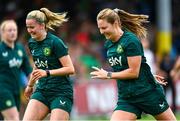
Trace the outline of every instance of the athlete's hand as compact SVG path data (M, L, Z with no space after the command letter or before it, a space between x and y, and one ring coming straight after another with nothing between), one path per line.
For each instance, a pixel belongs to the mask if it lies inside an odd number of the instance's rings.
M41 69L36 69L32 72L32 76L33 80L37 81L38 80L43 77L46 77L47 75L46 71Z
M24 94L25 98L29 100L31 95L32 95L33 89L33 87L29 86L27 86L24 92Z
M101 68L101 69L98 68L93 66L92 69L96 70L94 72L93 70L90 74L92 79L93 78L102 79L107 79L108 78L107 75L108 72L105 70Z
M167 85L167 80L163 77L158 75L154 75L155 78L158 83L165 86Z

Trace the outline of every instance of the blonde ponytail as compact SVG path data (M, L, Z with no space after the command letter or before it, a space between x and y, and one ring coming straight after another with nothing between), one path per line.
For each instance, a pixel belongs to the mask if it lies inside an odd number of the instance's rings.
M42 8L39 10L34 10L29 13L28 14L26 19L34 19L38 22L40 23L44 23L46 26L46 28L53 30L54 30L54 27L58 27L62 25L63 23L68 21L68 18L66 18L67 12L61 13L55 13L51 11L46 8Z

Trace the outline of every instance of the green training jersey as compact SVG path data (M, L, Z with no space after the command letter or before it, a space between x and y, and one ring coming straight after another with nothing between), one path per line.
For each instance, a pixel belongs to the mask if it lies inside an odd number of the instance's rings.
M23 71L26 75L27 76L31 73L32 69L29 62L28 58L23 46L19 43L15 43L15 45L13 49L9 47L2 41L0 43L0 87L1 89L4 88L8 89L14 92L15 93L19 93L20 87L20 77L22 72L20 71Z
M118 79L117 82L118 90L118 94L119 98L124 97L128 97L135 96L152 89L153 87L157 85L155 80L150 70L150 68L146 62L146 58L144 56L143 48L141 43L140 41L135 34L126 30L125 30L123 35L122 36L117 42L113 42L109 40L108 39L105 43L105 47L107 55L107 58L110 65L113 69L115 73L116 72L122 71L128 68L128 62L127 57L136 56L141 56L142 58L140 70L138 79Z
M29 41L29 47L31 54L32 54L35 65L38 69L48 70L61 68L62 66L62 65L58 59L62 57L68 55L68 49L61 39L54 35L48 32L46 38L42 41L37 41L32 38ZM48 94L53 95L51 94L61 95L65 96L72 97L73 93L72 85L68 74L64 76L52 76L46 77L39 79L37 85L36 84L37 89L44 90L48 96Z

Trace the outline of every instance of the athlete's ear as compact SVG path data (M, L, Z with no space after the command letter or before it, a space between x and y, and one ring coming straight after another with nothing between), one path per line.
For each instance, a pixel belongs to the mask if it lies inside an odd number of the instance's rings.
M115 19L114 24L115 26L119 26L119 22L116 20Z
M42 26L40 27L46 29L46 27L45 23L41 23L40 25Z

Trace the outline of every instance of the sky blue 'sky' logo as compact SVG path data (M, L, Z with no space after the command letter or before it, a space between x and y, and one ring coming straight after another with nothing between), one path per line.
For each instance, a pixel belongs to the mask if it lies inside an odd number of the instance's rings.
M123 53L123 49L121 45L118 45L116 52L119 53Z
M45 56L49 56L51 53L51 49L47 47L45 47L43 51Z

